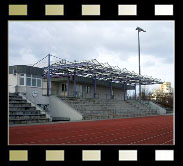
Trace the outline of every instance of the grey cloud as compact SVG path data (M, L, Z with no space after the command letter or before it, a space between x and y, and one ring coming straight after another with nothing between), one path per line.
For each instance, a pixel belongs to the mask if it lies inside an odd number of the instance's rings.
M25 21L27 22L10 22L9 46L10 52L10 60L19 57L20 52L20 48L31 49L33 54L39 59L45 56L49 53L53 53L57 56L71 61L76 60L90 59L97 58L100 49L102 48L106 51L115 53L120 55L120 57L124 60L131 56L138 56L137 37L137 31L135 31L136 26L140 26L146 30L146 33L140 34L141 44L141 50L142 54L150 54L156 57L163 57L165 63L171 63L173 55L173 22L147 21L100 21L102 22L96 21L77 21L37 22L38 21L32 22Z

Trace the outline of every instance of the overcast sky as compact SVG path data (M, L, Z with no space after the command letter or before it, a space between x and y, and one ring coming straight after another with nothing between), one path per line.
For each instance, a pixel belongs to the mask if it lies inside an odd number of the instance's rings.
M77 60L78 61L83 60L96 59L102 63L107 62L113 66L118 66L121 68L126 68L130 71L134 71L138 73L138 42L136 27L139 26L148 32L140 32L141 56L141 74L156 77L154 78L159 78L163 81L170 81L174 87L174 21L48 21L11 21L9 24L9 65L30 64L34 64L49 53L58 57L71 61Z

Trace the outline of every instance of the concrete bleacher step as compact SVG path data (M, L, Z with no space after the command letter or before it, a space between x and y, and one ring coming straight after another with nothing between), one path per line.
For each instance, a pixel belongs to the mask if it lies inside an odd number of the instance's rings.
M9 93L10 98L11 97L18 96L18 93Z
M35 115L36 113L36 115L40 114L40 111L37 110L33 111L29 111L23 110L25 111L9 111L9 115L19 115L30 114Z
M10 101L21 101L22 100L21 96L19 97L12 97L14 98L10 97L9 100Z
M10 99L9 104L22 103L27 103L27 101L22 99L23 100L11 100Z
M47 118L40 118L36 119L25 119L27 120L23 119L11 119L9 122L10 125L17 124L25 124L40 123L44 123L49 122L49 119Z
M23 102L25 103L19 103L21 102L17 103L16 102L14 103L9 103L9 107L30 107L31 105L31 103L27 103Z
M28 111L33 110L33 111L36 110L36 107L30 106L22 106L24 107L18 106L10 106L9 109L11 111L24 110L30 110Z
M15 119L19 120L17 119L25 119L23 120L30 119L43 118L45 117L45 114L17 114L15 115L11 115L9 119L10 120Z
M9 98L22 98L22 96L18 96L18 94L13 94L15 95L10 94L12 95L9 94Z
M72 98L73 99L67 98L61 99L83 115L83 119L86 120L86 119L90 120L101 119L109 119L116 118L131 117L148 116L150 115L157 114L157 112L154 112L150 110L145 106L140 104L135 101L128 101L130 102L120 100L108 99L104 100L106 99L99 100L101 99L90 99Z
M49 118L47 118L45 113L40 113L40 110L36 110L36 107L32 106L31 107L31 103L28 103L24 98L23 100L22 96L18 96L18 94L14 93L9 93L9 123L10 125L17 124L37 123L49 122Z
M16 113L20 112L24 113L22 112L28 113L26 112L36 113L34 112L39 113L40 113L40 111L35 109L35 106L32 111L31 109L29 110L21 109L23 110L18 109L12 110L10 108L9 113Z

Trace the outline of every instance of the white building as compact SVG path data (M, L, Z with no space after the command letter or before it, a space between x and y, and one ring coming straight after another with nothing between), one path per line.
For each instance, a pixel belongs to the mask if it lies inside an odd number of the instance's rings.
M45 69L36 67L23 65L17 65L13 66L9 66L9 79L8 81L9 93L14 93L16 92L25 94L28 98L29 99L37 104L39 104L44 103L43 98L42 96L46 96L47 94L47 78L43 78L43 74L44 70ZM54 95L62 97L72 97L89 98L93 98L94 96L94 81L92 78L88 78L79 76L76 76L76 95L74 95L74 80L73 76L66 77L62 76L60 77L54 77L50 79L50 95ZM127 90L134 90L135 88L134 86L126 85L124 90L123 84L119 83L112 83L112 86L110 81L98 80L96 82L96 92L95 96L96 98L105 99L110 99L110 98L123 100L125 98L123 97L127 95ZM37 97L36 102L33 97L36 93ZM41 98L38 100L39 96ZM125 95L124 93L125 90Z
M9 66L8 85L8 89L9 93L21 93L26 96L27 99L36 104L47 104L49 99L44 96L43 95L43 88L42 90L43 85L43 81L42 77L44 70L43 68L39 68L30 66L22 65L16 65L14 66Z
M9 82L8 80L9 91L10 93L19 92L26 93L26 89L27 87L38 88L42 89L42 81L43 69L35 67L23 65L17 65L15 66L10 66L9 69Z
M169 95L173 93L173 90L171 86L171 82L163 82L163 84L160 84L160 85L159 89L155 89L152 95L152 99L154 100L158 100L157 99L162 97L166 95Z
M172 93L171 82L163 82L165 83L161 84L159 90L163 93Z

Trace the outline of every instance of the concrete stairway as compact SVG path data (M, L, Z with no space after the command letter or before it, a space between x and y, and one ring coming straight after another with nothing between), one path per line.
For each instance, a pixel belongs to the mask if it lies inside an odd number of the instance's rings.
M28 103L26 100L22 99L22 96L18 96L18 94L14 93L9 93L9 123L10 125L15 124L20 124L35 123L39 123L48 122L49 120L50 119L46 117L46 114L40 112L40 110L36 110L36 107L31 106L31 103Z
M149 105L142 102L140 102L136 100L127 100L126 102L131 105L138 108L138 109L142 111L148 115L148 114L151 115L156 115L157 114L157 110L152 109Z
M91 99L71 98L62 98L63 101L67 103L76 110L80 112L83 116L84 121L85 120L104 119L122 118L129 117L133 117L146 116L153 115L157 114L157 112L152 110L148 110L148 108L143 106L140 106L136 104L129 103L125 101L120 100L108 99Z

